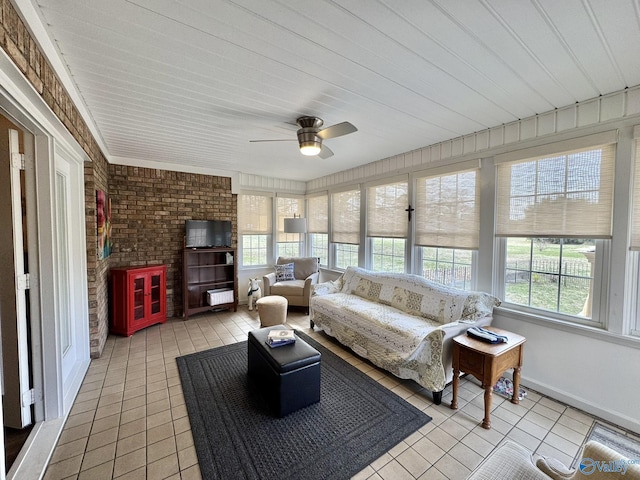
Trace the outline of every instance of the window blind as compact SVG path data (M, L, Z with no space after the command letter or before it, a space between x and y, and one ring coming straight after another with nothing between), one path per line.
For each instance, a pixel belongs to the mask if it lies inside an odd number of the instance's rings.
M271 201L271 197L262 195L246 194L242 194L238 196L238 204L239 216L238 229L240 234L271 234L272 223L271 219L272 215Z
M606 145L592 146L535 157L499 163L497 167L496 208L496 235L513 237L598 238L612 238L612 204L614 177L615 143Z
M630 250L640 250L640 126L636 126L634 129L635 149L635 164L633 184L632 205L632 220L631 237Z
M416 183L415 239L417 245L424 246L463 249L478 249L479 237L479 205L478 168L458 172L417 178Z
M300 233L284 233L284 218L293 218L294 214L300 217L303 212L304 198L279 197L279 195L276 200L277 230L277 242L298 242L300 239Z
M360 190L350 190L341 192L333 193L331 199L331 242L336 243L355 244L359 244L360 240Z
M407 209L408 205L408 183L405 181L388 184L368 187L367 203L367 237L373 237L396 238L406 238L408 229Z
M321 195L317 196L309 197L307 201L308 211L307 228L309 233L328 233L329 230L328 225L328 195Z

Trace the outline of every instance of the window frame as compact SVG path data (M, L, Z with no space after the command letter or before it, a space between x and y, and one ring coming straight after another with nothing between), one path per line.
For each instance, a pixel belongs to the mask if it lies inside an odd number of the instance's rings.
M272 226L274 238L273 246L274 258L283 257L295 257L306 256L305 234L290 234L284 233L284 218L290 218L294 214L303 216L306 209L306 200L303 195L287 194L282 193L275 196L273 200L273 217L274 221ZM279 204L283 201L289 201L294 199L298 207L290 210L297 210L288 214L280 214L284 206ZM298 254L292 254L289 252L281 252L281 249L285 250L287 246L295 245L297 244ZM286 236L287 238L297 236L298 240L284 241L280 241L280 235Z
M238 257L240 260L239 268L250 269L259 268L263 268L273 264L274 240L274 224L275 208L274 195L269 192L244 191L239 193L238 204L240 204L240 197L249 196L263 197L269 199L269 215L268 219L269 223L268 227L265 231L260 233L256 232L245 233L242 227L244 221L240 218L241 212L239 207L238 209ZM245 265L244 246L244 236L259 237L266 236L266 263L254 264Z
M389 187L400 184L404 184L406 192L406 204L393 208L400 208L405 218L407 214L406 210L412 202L412 198L413 192L410 179L408 175L399 176L386 178L382 181L371 182L364 185L361 191L361 218L365 218L365 224L361 226L361 233L365 238L365 264L367 268L374 269L376 257L383 256L383 254L374 250L375 241L380 239L383 243L388 241L403 240L404 244L402 263L403 261L402 273L410 273L411 269L411 257L409 254L410 245L412 241L411 237L412 225L407 221L404 236L400 235L400 228L397 224L394 232L390 232L393 236L376 235L370 236L372 224L370 224L371 220L374 215L369 209L372 198L372 190L381 187ZM386 205L381 212L384 215L385 210L389 209L389 205ZM394 259L399 257L399 255L391 255ZM362 205L366 206L364 212L362 212Z
M606 329L607 325L609 278L610 247L611 241L607 239L593 239L596 247L596 254L593 267L592 312L591 319L578 316L510 302L505 300L506 292L506 275L507 239L512 237L496 237L497 258L496 263L494 289L496 295L502 299L502 304L499 308L505 308L541 318L553 320L571 324ZM548 238L546 237L533 237L537 238Z
M306 236L306 255L316 257L320 259L320 266L329 267L331 259L330 237L329 233L330 227L330 199L329 192L325 191L310 195L305 196L305 205L308 229ZM319 215L326 216L326 226L324 221L320 221L314 222L310 215L317 214L312 205L313 199L323 199L326 205L326 211L322 208ZM316 247L314 240L316 235L324 237L322 247ZM319 255L314 251L317 248L325 255ZM323 223L322 227L316 228L316 223Z
M360 262L363 255L363 241L362 241L364 226L364 217L366 209L362 208L363 202L366 202L366 191L359 183L345 188L329 192L329 256L330 268L337 271L345 271L346 267L338 266L338 259L340 246L345 245L357 248L356 256L358 260L354 266L360 266ZM358 204L358 243L335 242L335 227L333 215L335 204L334 200L337 195L344 194L351 192L357 192ZM343 235L350 235L346 232L339 232ZM352 251L350 255L354 255Z
M424 261L423 250L425 248L434 248L438 250L443 249L458 251L463 250L444 247L427 247L419 245L415 245L415 262L414 271L416 274L425 278L423 265ZM477 289L478 267L477 269L478 259L478 250L466 250L471 253L471 275L469 288L464 289L467 291L472 291Z

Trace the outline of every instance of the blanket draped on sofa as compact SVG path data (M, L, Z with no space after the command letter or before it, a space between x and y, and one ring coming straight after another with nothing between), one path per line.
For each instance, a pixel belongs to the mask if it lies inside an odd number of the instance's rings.
M473 325L485 325L490 324L493 306L500 304L496 298L485 293L464 291L436 284L416 275L371 272L357 267L349 267L341 278L333 282L326 282L315 286L311 297L311 321L359 355L370 360L375 364L401 378L413 380L433 392L439 392L444 389L447 379L443 357L450 357L450 347L445 353L445 340L457 335Z

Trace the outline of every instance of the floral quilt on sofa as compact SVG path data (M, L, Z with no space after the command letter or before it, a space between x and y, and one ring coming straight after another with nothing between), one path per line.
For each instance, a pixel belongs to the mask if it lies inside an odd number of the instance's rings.
M447 340L463 332L472 325L487 325L491 323L493 307L500 304L498 299L486 293L465 291L440 285L415 275L373 272L357 267L349 267L338 280L314 285L310 305L311 322L363 357L400 378L411 379L433 392L441 392L451 377L451 345Z

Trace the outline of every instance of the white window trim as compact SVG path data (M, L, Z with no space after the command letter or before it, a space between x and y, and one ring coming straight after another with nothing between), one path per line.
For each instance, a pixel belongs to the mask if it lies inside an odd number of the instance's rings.
M242 263L243 253L244 255L242 238L245 234L238 229L237 254L240 261L238 268L241 271L260 270L270 266L275 263L274 259L275 243L274 239L277 232L275 232L275 223L274 221L276 212L275 199L276 196L274 192L255 190L241 190L238 195L240 196L247 195L262 196L271 198L271 232L265 235L268 235L267 244L267 261L265 264L253 265L245 265ZM248 235L261 235L259 234L246 234Z

